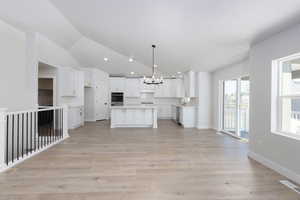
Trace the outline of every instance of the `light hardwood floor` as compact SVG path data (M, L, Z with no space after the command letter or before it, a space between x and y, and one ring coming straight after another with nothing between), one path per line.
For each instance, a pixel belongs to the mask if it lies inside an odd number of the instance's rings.
M110 129L108 122L89 123L84 127L71 132L71 138L6 172L0 175L0 200L7 200L95 200L203 200L300 200L299 195L277 182L284 178L273 171L247 158L247 145L228 136L219 135L212 131L207 131L192 129L182 129L170 121L159 121L159 129Z

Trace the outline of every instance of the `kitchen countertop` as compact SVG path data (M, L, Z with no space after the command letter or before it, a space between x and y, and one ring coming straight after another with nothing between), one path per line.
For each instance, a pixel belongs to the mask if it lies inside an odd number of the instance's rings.
M179 107L195 107L195 105L186 105L176 104L172 104L172 106Z
M112 106L109 108L114 109L150 109L148 108L153 109L157 109L157 106L155 105L150 105L152 104L148 105L143 105L138 104L134 105L130 105L116 106Z

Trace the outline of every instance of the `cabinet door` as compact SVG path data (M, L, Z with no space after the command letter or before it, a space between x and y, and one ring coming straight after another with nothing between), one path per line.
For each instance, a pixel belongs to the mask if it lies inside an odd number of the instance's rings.
M164 96L164 84L160 85L158 85L155 90L155 94L154 92L155 97L158 97L159 98Z
M172 82L173 85L172 85L174 93L171 95L174 95L174 97L180 98L184 97L184 87L183 80L181 79L177 79L173 80L173 84Z
M60 69L59 73L60 79L61 92L61 96L76 96L76 72L71 69Z
M110 86L111 92L124 92L125 88L125 79L123 78L110 78Z
M140 97L140 92L141 84L139 79L126 79L125 84L126 85L125 90L125 96L128 97Z
M87 87L92 87L93 83L92 85L93 82L92 77L93 79L92 72L90 71L84 71L84 86Z

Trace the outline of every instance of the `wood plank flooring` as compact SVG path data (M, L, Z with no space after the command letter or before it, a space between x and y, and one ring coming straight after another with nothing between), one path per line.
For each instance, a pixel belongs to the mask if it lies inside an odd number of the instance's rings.
M247 158L247 145L228 136L219 135L212 131L207 131L192 129L183 129L170 121L159 121L159 126L158 130L150 129L110 129L108 122L89 123L84 127L71 132L71 137L62 143L0 175L0 200L117 200L228 200L300 200L299 195L277 182L284 178L273 171Z

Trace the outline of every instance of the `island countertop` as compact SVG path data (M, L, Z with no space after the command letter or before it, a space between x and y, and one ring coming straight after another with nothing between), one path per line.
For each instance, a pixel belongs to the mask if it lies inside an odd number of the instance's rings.
M136 104L137 105L133 104L128 104L130 105L116 106L112 106L109 108L114 109L157 109L157 106L155 105L150 105L152 104L148 105Z
M152 104L148 105L140 104L128 104L130 105L118 106L111 106L111 128L126 127L137 127L139 128L144 127L148 127L157 128L157 114L158 110L157 106Z

